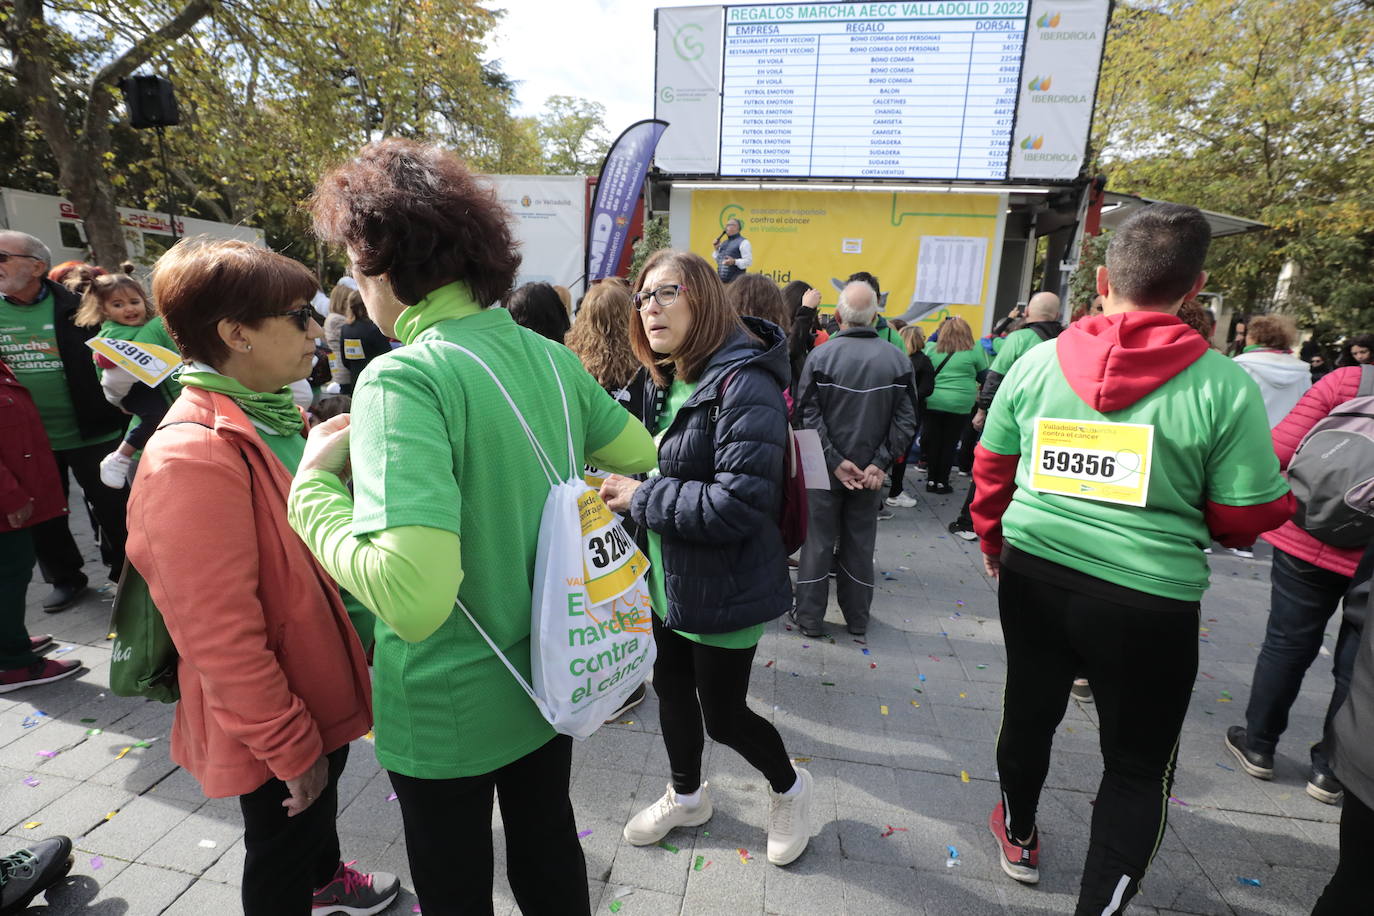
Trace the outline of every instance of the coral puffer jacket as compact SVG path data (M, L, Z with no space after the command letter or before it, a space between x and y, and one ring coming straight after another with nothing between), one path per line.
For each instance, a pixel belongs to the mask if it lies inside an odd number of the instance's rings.
M1309 389L1290 412L1272 431L1273 443L1282 470L1286 470L1298 446L1309 431L1335 408L1357 396L1362 367L1352 366L1338 369L1328 374ZM1343 548L1324 543L1301 529L1290 520L1280 527L1263 535L1262 539L1278 549L1323 569L1345 576L1352 576L1364 551L1363 547Z

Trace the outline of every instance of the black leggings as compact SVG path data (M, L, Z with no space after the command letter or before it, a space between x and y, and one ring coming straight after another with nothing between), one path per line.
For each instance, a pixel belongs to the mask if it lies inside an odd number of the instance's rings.
M137 382L130 390L121 403L122 409L139 417L141 423L126 435L124 441L137 449L144 448L169 409L170 405L160 390Z
M477 776L445 779L421 779L388 771L403 817L406 851L421 910L433 916L473 916L493 913L492 795L497 796L505 829L507 878L522 914L589 914L590 908L585 862L569 796L572 738L561 734L534 751L494 771Z
M1035 828L1039 797L1048 771L1054 734L1065 712L1073 679L1081 674L1091 681L1100 720L1100 743L1105 765L1093 812L1089 844L1076 913L1082 916L1121 912L1136 892L1163 836L1180 735L1198 665L1198 613L1195 605L1191 611L1144 610L1076 592L1003 567L999 584L999 605L1008 665L1001 730L997 746L997 763L1012 837L1027 839Z
M928 483L948 485L955 452L965 427L971 420L969 413L953 413L936 410L927 410L923 418L921 449L928 466Z
M795 772L778 732L771 723L748 708L746 698L755 648L729 649L703 645L682 636L667 627L654 615L653 630L657 648L653 685L659 698L660 723L669 760L674 790L680 794L694 793L701 786L701 759L704 745L703 726L712 739L735 750L764 775L775 793L789 790L795 782Z
M347 761L350 746L344 745L328 754L328 779L323 793L301 814L289 818L282 803L290 794L285 782L274 777L252 792L239 797L244 826L245 863L241 887L241 897L245 916L298 916L309 912L314 891L328 884L340 864L341 854L336 822L338 781Z
M1339 859L1336 871L1312 911L1312 916L1337 916L1366 911L1369 905L1369 886L1364 870L1369 867L1370 856L1374 854L1374 812L1347 787L1342 805L1339 839Z

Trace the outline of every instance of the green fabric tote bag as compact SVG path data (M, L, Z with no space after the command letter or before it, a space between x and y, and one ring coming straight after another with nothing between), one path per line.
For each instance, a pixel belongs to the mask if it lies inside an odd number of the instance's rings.
M179 691L176 674L178 654L161 614L154 604L146 582L139 572L126 560L121 575L114 602L110 631L115 634L110 673L110 687L115 695L127 697L143 697L166 703L179 701Z

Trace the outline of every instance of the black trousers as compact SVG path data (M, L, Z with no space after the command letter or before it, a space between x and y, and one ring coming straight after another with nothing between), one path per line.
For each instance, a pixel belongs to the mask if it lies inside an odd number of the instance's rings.
M1312 916L1346 916L1367 911L1370 905L1368 879L1364 870L1369 867L1370 858L1374 853L1374 812L1347 787L1342 807L1339 840L1339 859L1336 871L1312 911Z
M538 749L501 768L478 776L447 779L421 779L392 772L388 773L402 811L407 853L419 904L426 916L469 916L492 913L493 860L491 822L493 793L499 801L506 839L507 877L522 914L590 914L590 908L584 856L577 833L569 792L572 738L561 734Z
M653 685L659 700L661 728L670 765L674 790L679 793L694 793L701 785L701 759L704 746L703 723L712 740L732 748L766 777L773 791L781 793L793 787L797 776L775 726L748 708L747 690L756 648L730 649L703 645L669 630L654 614L653 627L657 648Z
M127 487L117 490L105 486L99 478L99 462L118 446L119 439L112 439L106 442L54 452L64 492L70 503L69 471L77 480L93 513L102 560L109 569L108 578L116 582L123 567L126 536L126 509L129 492ZM58 586L84 587L88 580L82 569L84 560L69 529L69 516L63 515L38 524L31 529L39 566L45 581Z
M130 390L121 403L123 409L137 416L141 421L139 425L125 435L124 441L138 450L144 448L171 406L159 388L150 388L145 384L137 383Z
M245 828L245 861L241 892L244 916L306 916L310 913L314 891L328 883L342 861L336 824L338 782L347 760L350 747L346 744L328 755L329 775L325 790L311 806L295 817L288 817L282 803L290 794L284 781L273 778L254 791L239 797Z
M1198 665L1198 611L1144 610L1089 597L1003 567L999 584L999 603L1008 664L997 756L1002 792L1013 838L1028 839L1035 827L1039 797L1048 771L1053 737L1065 711L1074 677L1086 676L1092 683L1100 723L1104 773L1097 795L1077 910L1078 916L1120 913L1135 894L1163 836L1180 735Z
M928 483L948 484L956 450L965 427L970 421L970 415L966 413L953 413L936 410L927 410L923 417L921 447L923 456L927 462Z

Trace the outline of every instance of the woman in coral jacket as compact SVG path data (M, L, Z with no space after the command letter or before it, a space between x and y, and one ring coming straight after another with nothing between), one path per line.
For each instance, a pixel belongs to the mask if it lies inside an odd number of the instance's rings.
M254 244L193 238L175 245L155 266L152 286L166 324L190 366L178 377L184 388L146 447L129 503L128 559L146 580L180 656L176 673L180 690L171 737L171 757L195 777L208 797L238 797L245 827L245 860L241 891L245 916L375 914L388 907L399 891L395 875L358 873L343 862L336 825L337 785L352 742L372 726L370 687L363 650L336 586L287 523L287 494L306 447L304 418L288 386L309 372L320 327L309 304L317 281L303 265Z
M0 359L0 693L68 677L81 671L80 660L45 660L36 653L53 642L52 635L30 637L24 623L26 593L35 560L31 526L68 513L54 456L31 395L18 381L11 369Z
M1317 539L1290 521L1263 536L1274 548L1271 581L1271 608L1265 638L1256 661L1245 725L1228 728L1225 744L1247 773L1259 779L1272 779L1277 742L1287 727L1289 711L1298 695L1305 672L1318 655L1328 621L1350 589L1364 548L1332 546ZM1339 406L1359 396L1362 372L1374 370L1350 365L1332 372L1313 385L1271 433L1281 467L1286 471L1297 447L1312 428ZM1335 685L1325 716L1326 729L1347 693L1364 615L1363 601L1346 606L1332 659ZM1307 794L1327 804L1340 804L1344 789L1332 772L1321 740L1311 746Z

